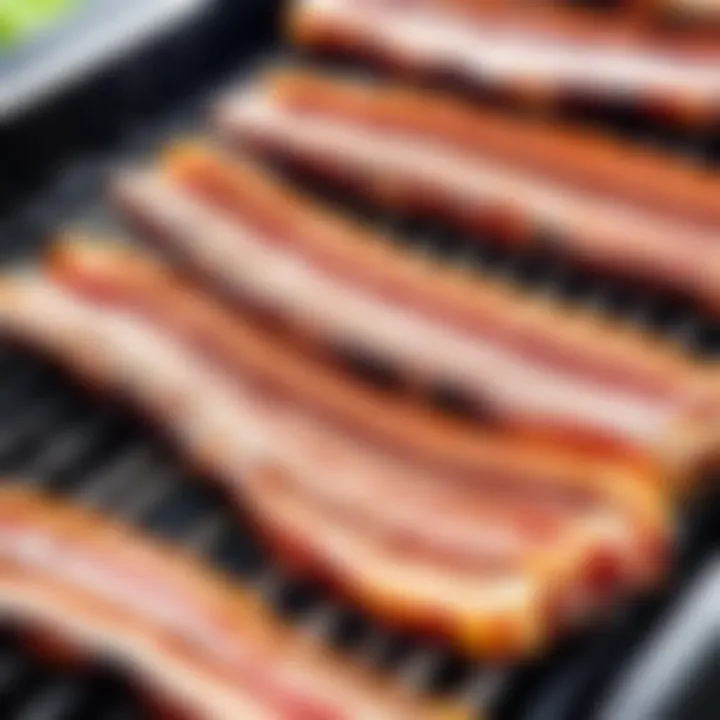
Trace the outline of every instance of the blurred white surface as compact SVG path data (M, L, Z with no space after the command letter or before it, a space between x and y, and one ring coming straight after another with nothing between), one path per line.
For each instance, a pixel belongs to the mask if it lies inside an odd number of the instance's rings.
M82 80L90 73L97 72L119 57L157 36L170 32L181 22L189 19L209 4L209 0L94 0L89 0L85 6L81 5L75 15L59 28L36 42L32 40L0 58L0 122L21 112L50 94L55 94Z

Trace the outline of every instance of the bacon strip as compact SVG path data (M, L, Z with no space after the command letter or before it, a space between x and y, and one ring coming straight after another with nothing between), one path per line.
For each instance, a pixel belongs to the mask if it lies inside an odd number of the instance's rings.
M620 585L644 586L653 583L664 567L670 526L666 502L646 473L585 454L536 445L498 433L483 433L459 423L446 422L420 408L399 405L377 392L360 386L352 378L295 350L288 342L280 342L245 314L229 313L189 288L164 267L137 251L99 246L74 239L55 248L51 259L53 279L86 298L137 313L242 379L340 429L364 437L384 451L400 451L407 461L422 460L423 471L406 472L364 449L332 444L332 431L324 433L322 449L303 423L292 423L288 433L299 445L298 455L319 451L325 464L330 456L376 458L376 463L358 461L355 474L364 480L354 484L349 495L329 495L322 471L307 465L307 476L317 483L309 488L338 514L359 513L363 498L385 497L389 508L372 506L367 513L369 524L385 523L392 538L401 532L406 540L450 561L453 553L467 561L525 566L528 542L546 558L529 566L564 567L571 575L580 571L580 583L591 582L591 595L608 590L608 568L620 568ZM417 529L431 522L436 536L430 544ZM426 468L443 479L440 488L423 480ZM564 543L557 529L568 528L573 538L566 541L571 552L557 550ZM405 508L398 516L392 497ZM621 520L611 520L611 513L619 513ZM595 582L598 567L602 589ZM288 447L288 441L278 441L279 446ZM465 488L453 486L459 479Z
M253 596L212 573L198 562L97 515L27 492L3 489L0 495L0 617L48 633L81 652L109 657L161 699L194 719L303 720L454 718L470 717L465 711L440 708L386 687L311 647L270 617Z
M715 173L695 167L661 153L642 149L629 143L559 123L550 124L520 118L488 108L474 106L443 93L419 90L396 84L361 82L328 73L280 66L267 72L252 90L230 94L220 105L218 115L221 126L263 140L263 129L254 121L261 113L272 125L268 133L272 148L279 144L274 131L281 118L312 125L310 120L325 120L361 131L374 130L374 137L382 135L457 152L474 159L505 163L622 201L629 201L646 209L667 212L685 220L706 224L717 229L720 224L720 180ZM374 162L382 161L381 152L373 153ZM285 127L285 132L294 133L294 127Z
M293 39L301 45L363 57L412 74L430 75L448 73L478 87L499 90L527 104L563 103L568 97L613 104L629 101L676 123L708 125L716 119L720 85L716 70L717 51L688 43L686 48L639 38L612 28L607 33L600 22L594 29L586 23L568 22L564 13L490 13L481 8L466 11L427 7L418 2L396 3L385 0L296 0L291 13L290 30Z
M273 87L225 103L216 124L226 137L291 162L294 166L347 187L382 206L425 216L437 215L466 230L488 232L497 241L525 248L552 242L550 251L593 269L663 287L697 300L714 312L720 311L720 185L716 178L658 162L641 154L626 161L617 147L602 143L597 147L527 124L478 115L431 96L349 85L317 78L290 75ZM607 145L617 152L604 154ZM593 193L593 184L604 192Z
M558 624L562 627L594 607L593 598L612 598L624 587L648 583L649 562L655 577L663 564L665 550L643 530L602 506L568 513L568 509L444 486L431 478L329 428L321 429L313 418L195 359L193 352L154 325L140 320L132 311L99 307L98 302L40 277L6 281L0 305L1 330L55 357L84 379L127 397L159 423L191 461L214 477L251 512L253 519L274 541L284 559L294 566L301 548L305 570L310 556L315 573L366 609L396 625L446 638L473 655L509 658L536 650ZM274 485L267 478L282 477L291 501L269 500ZM378 503L378 497L397 498L402 502Z
M178 251L193 268L245 302L267 308L309 332L392 361L420 379L449 382L478 404L490 422L524 432L634 453L651 454L678 480L689 478L688 472L715 456L717 445L717 382L714 373L660 343L543 301L528 302L526 296L495 284L482 284L416 259L308 201L249 163L237 163L210 150L186 148L175 152L168 163L169 180L153 173L127 176L116 184L116 199L125 212L153 238Z
M55 245L48 259L54 280L101 303L131 309L193 346L231 373L250 379L255 385L311 411L333 425L443 475L449 473L471 483L492 484L491 480L526 495L541 494L574 502L607 504L655 532L666 533L668 522L655 488L660 481L649 471L599 459L596 454L575 452L455 421L360 384L352 375L319 361L268 331L252 316L237 309L230 313L189 286L163 265L137 249L100 243L74 235Z
M380 599L395 596L400 588L391 584L388 569L422 561L425 574L440 562L435 584L447 585L446 575L480 573L480 587L503 584L496 574L520 573L528 590L523 607L484 608L472 622L476 632L485 627L485 639L475 651L505 652L537 641L538 607L546 597L560 620L586 611L623 587L643 587L655 581L666 562L669 524L662 500L641 478L600 466L596 471L621 487L606 494L620 511L610 509L603 495L590 494L580 506L552 496L553 474L586 473L588 463L538 452L536 476L516 476L517 489L507 494L496 492L518 471L513 462L476 467L472 484L456 487L450 474L431 480L422 469L402 466L383 453L320 425L294 405L302 397L287 398L289 381L318 379L320 370L288 376L281 366L253 388L246 383L259 379L261 359L272 365L271 345L247 324L233 321L154 264L133 252L90 247L75 243L54 252L52 267L55 286L16 287L9 298L4 327L67 362L79 374L117 388L165 425L180 447L223 482L243 503L253 506L261 531L279 524L272 511L281 501L267 503L269 484L265 479L256 485L248 478L265 476L268 463L292 480L290 491L310 508L304 510L326 520L307 525L307 539L292 522L268 532L276 540L288 531L294 539L283 546L292 561L303 541L313 549L316 572L377 613L377 604L388 604L382 615L398 622L396 605ZM466 622L457 620L459 610L420 594L415 613L403 612L399 622L415 626L416 615L426 620L416 628L451 635L466 646ZM341 533L361 557L377 558L381 548L395 561L338 564L328 552L339 552L340 544L327 542L332 523L341 517ZM194 348L225 357L224 367L233 374L230 388L222 376L188 364ZM334 417L348 417L341 403L335 405ZM413 414L395 412L396 421L413 420ZM237 338L237 345L218 342L223 337ZM509 454L522 443L504 443ZM379 417L388 414L378 402ZM532 491L524 498L517 493L523 489ZM366 586L374 580L374 593Z

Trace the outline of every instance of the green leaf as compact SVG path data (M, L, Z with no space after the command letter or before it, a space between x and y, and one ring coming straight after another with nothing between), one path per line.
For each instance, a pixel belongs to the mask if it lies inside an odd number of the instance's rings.
M0 46L10 46L24 39L29 35L48 26L68 12L76 5L77 0L0 0Z

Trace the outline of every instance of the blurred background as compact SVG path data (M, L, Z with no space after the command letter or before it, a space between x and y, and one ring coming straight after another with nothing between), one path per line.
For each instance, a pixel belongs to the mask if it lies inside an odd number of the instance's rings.
M11 209L16 217L18 209L66 170L84 162L102 164L102 156L116 152L120 143L140 145L142 135L161 134L155 126L172 112L179 116L199 95L208 95L214 83L218 87L271 42L277 27L281 3L261 0L59 0L21 0L0 5L0 217ZM36 223L43 222L42 213L31 211Z

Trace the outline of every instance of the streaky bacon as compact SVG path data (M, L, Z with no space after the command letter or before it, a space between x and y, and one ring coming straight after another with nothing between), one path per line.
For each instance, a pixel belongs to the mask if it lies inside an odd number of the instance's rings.
M607 573L620 574L619 582L637 587L653 583L664 566L671 527L666 500L646 471L557 447L537 445L499 433L485 433L460 423L443 422L436 414L396 402L326 365L276 338L245 313L236 310L232 315L196 292L148 256L136 250L91 244L75 238L54 248L50 262L54 279L82 296L139 314L239 377L284 402L289 403L364 438L413 462L420 460L423 469L409 473L375 455L377 462L356 462L355 474L364 479L343 496L328 494L322 470L307 466L306 476L316 481L309 488L332 506L334 515L352 509L357 516L363 499L384 496L389 507L375 506L366 513L368 525L379 519L397 541L399 531L413 546L425 544L426 553L494 564L524 563L528 543L549 548L539 565L568 568L571 574L580 569L580 584L601 575L600 585L592 584L591 595L607 585ZM303 421L286 424L290 437L301 446L298 457L316 452L325 465L334 457L374 457L370 451L332 442L332 432L325 432L321 445ZM567 545L572 551L558 553L558 529L565 527L573 534ZM420 527L432 521L437 535L429 544ZM428 470L443 480L439 488L423 480ZM398 517L393 498L407 507ZM278 445L288 448L293 442L278 440ZM619 523L606 510L621 516ZM619 525L631 528L629 536Z
M190 284L146 252L117 244L103 243L75 234L56 243L48 257L48 266L54 280L103 304L128 308L180 338L231 373L252 381L254 385L311 411L333 425L433 471L466 482L500 486L528 495L545 495L574 502L608 504L651 529L665 531L668 523L654 487L662 484L649 467L630 466L593 453L585 453L547 443L537 443L452 418L360 383L351 375L265 328L260 320L241 308L228 309L191 288Z
M334 119L456 150L474 157L503 161L609 196L628 200L651 209L667 211L685 219L717 226L720 221L720 181L715 173L678 158L562 122L552 123L514 116L491 108L474 105L447 93L418 89L391 82L363 82L341 74L282 65L268 69L250 89L227 93L217 108L231 123L234 109L255 98L281 111L297 116Z
M311 334L392 362L418 380L448 382L476 403L490 422L520 432L640 455L651 455L678 479L688 479L688 471L712 459L717 451L717 377L711 367L691 360L669 345L617 325L591 318L552 301L536 299L496 283L478 281L414 257L311 201L251 163L234 160L209 148L186 146L171 153L164 173L127 174L115 184L115 202L145 234L183 257L187 265L241 302L267 309Z
M693 299L714 312L720 311L720 185L716 177L643 153L629 153L629 159L612 143L577 142L537 125L478 114L420 93L357 85L291 73L279 81L223 103L215 123L222 135L241 147L250 147L339 185L381 207L425 217L445 219L460 230L480 231L483 242L499 242L521 250L537 248L606 274L639 280Z
M578 512L518 499L434 484L423 474L329 428L320 428L315 420L201 361L189 347L127 309L102 307L97 300L43 278L7 279L2 288L0 315L2 331L52 356L88 382L127 398L157 422L191 462L217 480L237 501L255 509L251 516L275 542L283 560L294 566L299 547L310 548L315 573L361 606L392 624L444 637L473 655L512 657L535 651L556 631L595 609L599 597L604 604L626 588L648 584L648 561L661 572L668 542L648 541L648 531L601 507ZM265 493L273 490L267 476L284 478L294 502L277 505L283 516L269 516ZM417 578L418 585L399 587L394 577ZM377 505L380 492L403 501Z
M127 672L154 699L194 720L279 720L371 720L403 718L469 719L469 713L459 708L442 707L400 691L318 649L270 616L253 594L212 571L192 557L97 514L30 491L2 489L0 499L0 617L29 628L77 652L110 659Z
M368 60L411 77L450 76L470 85L537 108L576 102L640 107L654 118L688 127L711 127L716 120L720 83L716 74L717 43L695 36L678 39L637 32L636 25L594 23L563 11L498 12L456 5L451 8L433 7L421 2L396 3L385 0L297 0L291 6L288 26L291 38L300 45Z

